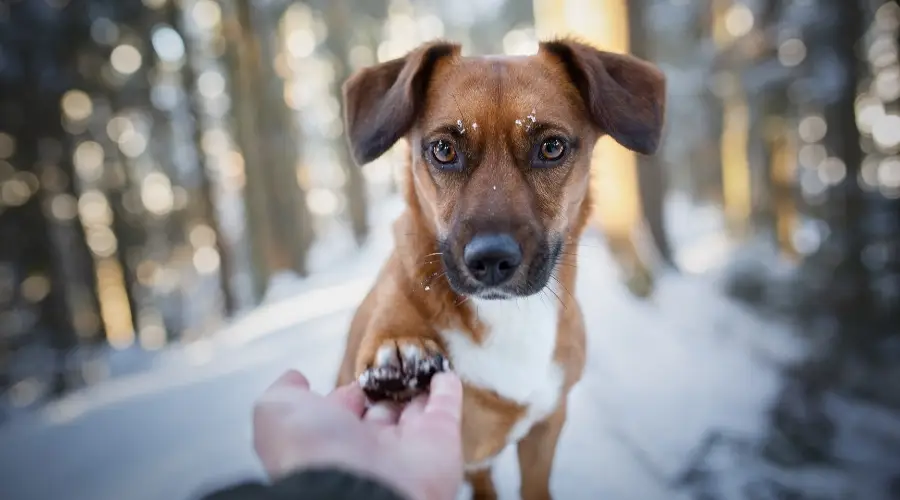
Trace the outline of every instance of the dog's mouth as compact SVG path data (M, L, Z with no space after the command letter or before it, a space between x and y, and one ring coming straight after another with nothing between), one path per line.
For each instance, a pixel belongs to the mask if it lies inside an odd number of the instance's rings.
M523 254L517 258L506 256L501 251L485 252L492 258L479 260L472 257L470 251L454 252L452 246L446 241L439 242L442 262L447 280L454 292L459 295L488 300L505 300L526 297L539 293L547 286L557 266L562 251L563 243L561 236L542 239L529 254Z

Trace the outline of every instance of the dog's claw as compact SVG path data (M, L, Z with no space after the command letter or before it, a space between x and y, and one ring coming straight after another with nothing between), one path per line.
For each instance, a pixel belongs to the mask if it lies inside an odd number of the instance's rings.
M376 355L375 365L361 373L358 379L359 384L371 402L377 402L386 400L403 403L428 390L432 378L436 373L450 370L450 364L448 359L430 346L413 343L393 342L381 347Z

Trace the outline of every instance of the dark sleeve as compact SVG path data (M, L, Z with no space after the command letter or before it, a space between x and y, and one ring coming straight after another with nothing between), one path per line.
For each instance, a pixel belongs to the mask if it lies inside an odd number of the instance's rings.
M202 497L200 500L312 500L316 499L339 500L409 500L391 488L372 479L336 468L322 468L299 471L272 484L265 484L257 482L250 482L234 485Z

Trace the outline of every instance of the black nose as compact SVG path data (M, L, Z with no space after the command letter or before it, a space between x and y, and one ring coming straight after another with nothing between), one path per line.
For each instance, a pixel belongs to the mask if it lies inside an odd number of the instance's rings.
M522 256L520 246L509 234L487 234L474 237L465 247L463 256L466 265L473 277L483 284L489 286L494 286L502 283L511 277L521 262Z

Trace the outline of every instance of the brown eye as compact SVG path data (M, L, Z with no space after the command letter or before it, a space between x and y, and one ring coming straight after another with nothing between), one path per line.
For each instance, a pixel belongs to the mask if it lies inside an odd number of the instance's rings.
M439 140L432 144L432 155L440 164L447 164L454 163L458 157L454 147L450 142L443 140Z
M566 147L565 142L559 138L551 138L546 140L541 144L540 151L540 156L543 161L555 161L561 159L565 153Z

